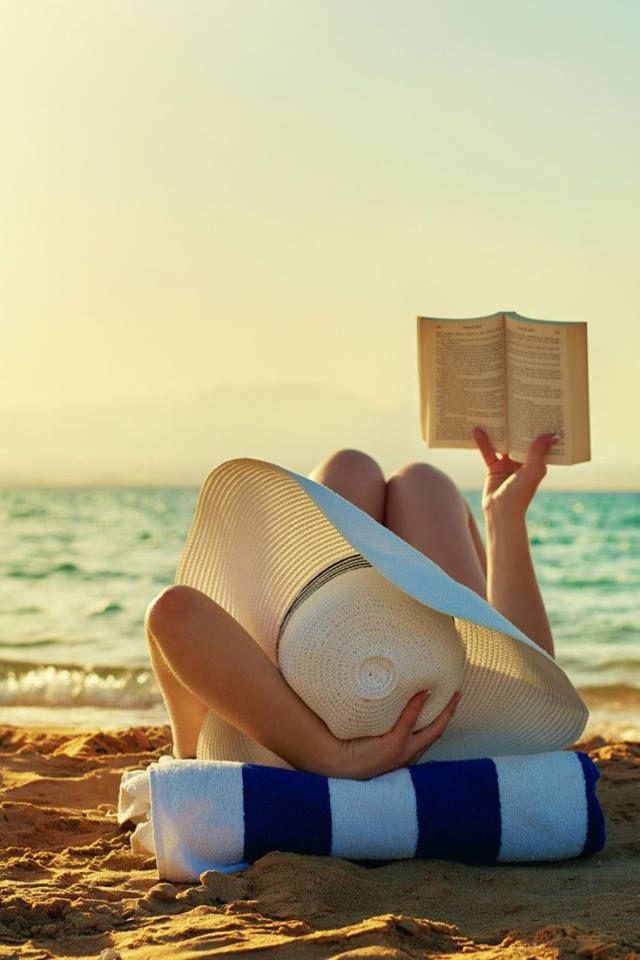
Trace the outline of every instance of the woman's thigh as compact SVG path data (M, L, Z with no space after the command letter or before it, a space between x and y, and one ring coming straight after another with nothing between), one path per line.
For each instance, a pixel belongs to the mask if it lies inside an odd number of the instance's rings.
M451 577L486 598L486 561L482 541L465 499L453 481L444 472L426 463L411 463L395 471L387 481L386 490L384 524L389 528L444 569Z

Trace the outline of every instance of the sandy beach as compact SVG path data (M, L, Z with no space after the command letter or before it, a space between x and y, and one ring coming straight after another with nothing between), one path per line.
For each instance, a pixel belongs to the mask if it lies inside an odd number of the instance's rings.
M607 820L608 840L604 851L592 857L553 864L484 868L440 861L400 861L380 867L365 867L341 860L272 852L238 875L202 874L199 884L159 884L155 860L132 854L129 842L133 824L118 825L115 815L120 777L124 770L144 766L171 751L168 726L144 726L107 732L82 732L1 726L0 731L0 840L4 852L0 876L0 956L27 958L186 958L224 955L255 956L382 958L444 957L460 953L485 958L640 958L640 743L607 742L597 736L581 743L601 769L598 793Z

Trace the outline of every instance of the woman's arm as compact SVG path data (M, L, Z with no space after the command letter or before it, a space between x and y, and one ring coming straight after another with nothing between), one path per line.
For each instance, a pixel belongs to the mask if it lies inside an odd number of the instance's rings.
M529 546L529 541L524 518L512 518L485 514L485 522L487 537L487 601L530 638L554 657L554 644L549 622L537 581Z
M553 639L547 615L537 581L530 550L525 518L527 508L546 472L545 456L558 436L551 434L539 436L531 446L524 465L513 461L507 456L498 457L484 431L478 428L474 432L474 437L488 467L482 501L487 538L487 600L501 613L548 653L554 657Z
M411 698L391 731L383 735L344 740L335 737L326 725L290 687L278 669L242 625L225 610L200 591L182 585L169 588L150 605L146 618L146 627L150 642L157 644L170 669L186 689L239 730L268 748L296 768L326 775L356 779L366 779L414 762L442 734L460 698L455 696L434 721L414 734L413 729L426 698L421 692Z

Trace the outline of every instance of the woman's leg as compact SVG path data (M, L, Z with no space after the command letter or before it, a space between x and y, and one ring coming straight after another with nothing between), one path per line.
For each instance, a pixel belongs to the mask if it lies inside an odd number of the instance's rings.
M398 470L386 482L382 469L376 461L366 453L353 449L341 449L331 455L312 470L309 477L341 494L442 566L451 576L486 597L486 557L483 543L474 518L464 498L453 481L439 469L424 463L410 464Z
M164 634L163 619L170 628L170 622L164 611L166 604L160 605L159 601L163 594L149 605L145 619L146 634L152 666L166 706L172 731L173 751L175 757L184 758L195 758L198 735L208 709L205 703L183 685L170 666L170 651L165 645L165 651L160 647L159 634Z
M438 564L453 578L486 598L486 561L483 544L474 519L464 498L453 481L440 469L425 463L411 463L395 471L387 481L384 522L386 526Z
M385 485L384 474L377 461L365 453L354 449L341 449L332 454L313 469L308 476L338 493L369 514L380 523L384 523Z

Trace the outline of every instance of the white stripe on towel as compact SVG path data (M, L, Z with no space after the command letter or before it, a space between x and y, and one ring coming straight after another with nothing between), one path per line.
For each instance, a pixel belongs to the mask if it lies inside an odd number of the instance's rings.
M211 850L215 848L217 858L224 864L238 864L244 859L244 809L242 764L220 761L216 764L206 761L175 759L177 778L170 775L170 764L165 764L161 770L153 764L149 766L152 820L153 824L157 865L160 876L169 876L178 881L189 881L211 867ZM190 765L192 773L185 779L185 764Z
M527 756L525 764L522 757L494 757L498 779L501 813L501 844L498 860L502 862L536 860L556 860L580 855L586 842L587 828L587 806L583 770L578 756L573 752L553 752Z
M418 838L418 827L416 798L410 773L405 767L366 781L328 778L331 812L332 838L331 855L353 859L391 859L410 858L415 856Z

